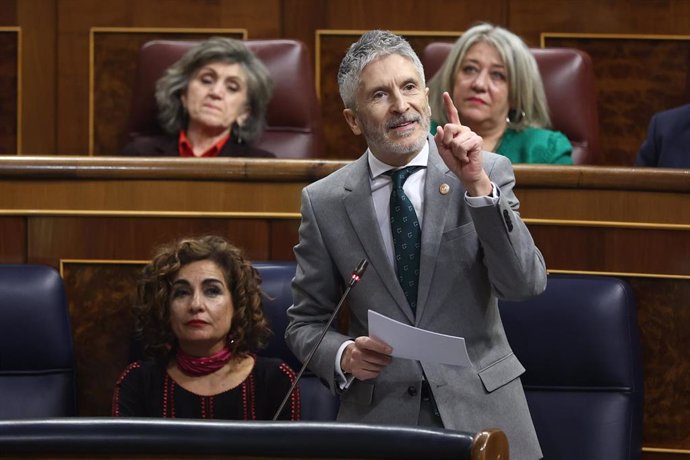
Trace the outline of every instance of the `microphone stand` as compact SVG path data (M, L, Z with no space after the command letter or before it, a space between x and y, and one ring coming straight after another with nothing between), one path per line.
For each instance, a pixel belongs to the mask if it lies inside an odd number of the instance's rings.
M310 362L333 322L350 291L360 280L368 265L368 259L362 259L352 274L347 286L336 307L325 326L317 342L307 357L302 366L290 388L281 403L272 420L275 421L283 410L285 405L298 383L305 370Z

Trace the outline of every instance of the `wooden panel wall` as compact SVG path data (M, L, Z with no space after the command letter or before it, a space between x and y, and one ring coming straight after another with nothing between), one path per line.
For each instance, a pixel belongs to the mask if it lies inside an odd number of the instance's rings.
M649 120L655 112L690 102L690 90L687 79L690 75L690 35L661 35L543 34L544 47L571 47L585 50L592 58L597 87L602 149L606 154L599 164L619 165L632 163L631 153L636 152L645 138Z
M21 33L19 27L0 27L0 155L15 154L19 151L18 141L20 137L20 126L18 120L20 113L21 90L20 85L20 67Z
M7 0L0 13L0 26L19 26L23 31L21 140L10 128L8 141L3 140L0 146L20 142L23 154L89 154L89 73L89 31L94 27L143 28L239 28L247 30L249 38L291 38L304 41L314 52L316 64L323 65L323 75L331 75L331 67L340 60L346 43L330 43L329 55L317 62L316 30L358 30L376 28L427 33L464 30L478 20L490 21L507 27L523 37L530 46L539 46L541 33L637 34L687 35L690 31L690 3L685 0L612 0L604 2L597 0L487 0L480 2L465 0L436 0L430 3L417 0L400 0L392 7L388 0L258 0L251 1L217 0L191 3L185 0L127 0L101 3L88 0ZM678 67L656 56L657 67L644 66L649 78L673 76L672 87L660 93L652 91L642 101L636 87L628 85L614 91L603 85L600 120L605 151L600 163L610 165L630 165L642 140L650 112L683 104L687 99L677 84L687 66ZM342 107L330 81L324 96L323 109L329 142L326 155L332 158L348 158L361 151L362 143L347 132L341 113ZM111 105L119 94L125 100L128 92L116 85L108 98L97 104L97 154L111 152L121 133L126 103ZM612 41L607 43L608 53L595 53L595 71L603 78L608 70L634 66L639 57L637 47L629 45L621 67L611 54L620 44ZM119 76L124 78L133 64L123 56L114 56L122 65ZM626 104L620 101L635 101L638 110L620 111ZM126 38L136 41L136 31ZM0 80L9 77L4 69ZM11 118L4 109L1 116ZM110 112L108 118L99 114Z

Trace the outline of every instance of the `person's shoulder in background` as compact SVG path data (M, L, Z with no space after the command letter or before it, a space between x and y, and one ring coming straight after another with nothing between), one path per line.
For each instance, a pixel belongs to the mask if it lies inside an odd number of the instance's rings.
M120 153L125 156L155 157L164 156L175 157L179 156L177 137L168 135L154 135L150 136L140 136L136 138L122 149ZM239 144L228 141L220 151L219 156L224 157L272 158L276 158L276 155L265 150L245 144Z
M227 142L224 146L219 155L223 157L237 157L260 158L274 158L277 156L271 152L250 145Z
M659 112L653 115L648 126L647 135L639 150L634 165L642 166L681 168L690 168L690 103L679 107Z
M134 139L123 148L120 153L125 156L179 156L177 141L177 137L166 135L153 135L149 136L139 136Z

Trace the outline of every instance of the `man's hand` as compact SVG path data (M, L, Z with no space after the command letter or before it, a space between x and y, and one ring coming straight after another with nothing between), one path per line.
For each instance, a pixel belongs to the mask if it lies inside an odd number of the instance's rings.
M454 172L463 184L470 196L485 196L491 194L492 188L490 181L482 166L482 151L483 139L460 122L458 111L448 93L444 92L443 97L444 105L449 123L438 127L435 139L440 155L450 170Z
M344 373L349 374L360 380L366 380L376 378L384 367L388 365L391 361L392 348L385 343L376 339L366 336L360 336L346 347L341 357L341 368Z

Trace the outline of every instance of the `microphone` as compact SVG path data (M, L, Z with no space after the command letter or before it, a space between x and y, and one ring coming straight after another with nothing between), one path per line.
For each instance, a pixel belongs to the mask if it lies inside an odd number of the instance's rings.
M362 259L353 272L345 290L331 316L323 329L319 338L304 362L293 383L281 403L272 420L275 421L284 409L284 407L297 385L299 380L303 374L325 336L338 313L343 303L347 297L350 291L360 280L368 265L368 259Z

